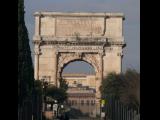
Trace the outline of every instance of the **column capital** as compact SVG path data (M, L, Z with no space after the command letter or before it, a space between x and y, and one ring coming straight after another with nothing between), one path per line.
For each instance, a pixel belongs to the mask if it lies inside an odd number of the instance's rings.
M34 35L33 37L33 41L40 41L42 39L40 35Z
M117 56L119 56L123 57L123 52L117 52Z
M52 57L58 57L59 53L58 51L54 51L52 54Z
M59 53L59 51L56 50L55 53L57 56Z
M100 57L103 57L104 56L104 52L100 52L98 53Z
M35 55L40 55L40 50L39 49L35 49L34 52Z

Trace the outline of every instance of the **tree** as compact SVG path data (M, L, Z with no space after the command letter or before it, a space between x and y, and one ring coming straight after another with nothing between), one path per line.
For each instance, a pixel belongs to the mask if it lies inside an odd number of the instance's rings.
M68 88L68 83L66 81L66 79L65 81L62 77L60 80L60 88L64 90L66 92Z
M33 97L33 110L34 120L40 120L41 118L41 114L42 110L41 112L42 108L42 95L43 89L42 82L39 80L35 80L34 82Z
M102 94L102 96L106 97L106 95L109 96L115 96L116 98L120 98L121 93L122 93L124 85L123 84L123 80L122 80L124 76L123 75L119 75L113 72L114 73L110 73L102 82L102 87L101 85L100 90Z
M39 80L35 80L34 85L34 89L36 93L36 94L41 95L42 95L42 91L43 87L42 86L42 82Z
M135 107L140 105L140 74L134 70L129 69L125 72L124 76L125 74L125 85L123 94L121 94L121 101L122 101L127 104L131 104L129 105Z
M24 16L24 0L18 0L18 112L21 117L17 118L20 119L22 119L20 120L26 119L30 120L31 117L26 118L21 115L23 113L19 111L21 111L28 112L24 110L27 109L29 111L30 108L31 110L31 106L29 109L29 107L27 108L23 107L24 102L29 101L31 102L32 100L32 93L34 82L33 68L31 56L31 52L30 50L28 34L27 29L25 25ZM25 104L27 107L26 103Z
M22 104L23 100L28 96L31 96L33 87L34 77L33 72L33 68L31 56L31 52L30 50L28 34L27 29L25 25L24 18L24 1L22 0L18 0L18 90L19 100L19 104Z
M134 107L138 107L140 104L140 74L138 73L134 70L129 69L124 73L118 74L114 73L110 73L102 82L102 84L100 88L101 94L102 92L102 97L111 96L117 97L116 98L121 100L121 102L127 105Z
M60 103L63 103L67 98L67 94L65 90L61 88L58 88L54 86L51 85L47 87L46 92L46 96L50 97L56 100Z

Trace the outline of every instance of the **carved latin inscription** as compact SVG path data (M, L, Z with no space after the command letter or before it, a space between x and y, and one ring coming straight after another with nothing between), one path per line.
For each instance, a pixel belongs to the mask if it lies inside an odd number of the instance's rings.
M104 20L103 20L104 18L85 17L58 17L57 20L56 27L57 25L56 34L58 36L74 36L75 34L79 34L81 36L86 36L97 35L101 35L103 34L104 26Z

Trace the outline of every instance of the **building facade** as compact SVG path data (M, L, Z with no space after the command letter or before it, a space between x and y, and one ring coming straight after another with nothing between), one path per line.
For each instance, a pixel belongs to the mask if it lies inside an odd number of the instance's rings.
M94 74L62 74L62 78L68 83L68 87L69 87L67 91L68 97L67 103L70 107L81 111L83 115L86 115L90 117L96 117L96 113L98 109L96 108L98 103L96 101L96 78Z
M96 76L93 74L62 74L62 78L67 82L69 87L76 87L77 85L88 86L91 88L94 88L95 90L96 86Z

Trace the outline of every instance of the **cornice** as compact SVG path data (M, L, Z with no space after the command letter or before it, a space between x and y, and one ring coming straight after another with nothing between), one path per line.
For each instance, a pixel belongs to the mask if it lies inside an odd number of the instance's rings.
M75 17L120 17L124 19L125 19L125 17L123 13L111 13L103 12L99 13L95 12L36 12L35 11L34 16L41 16L39 17L50 16L55 17L60 16Z

